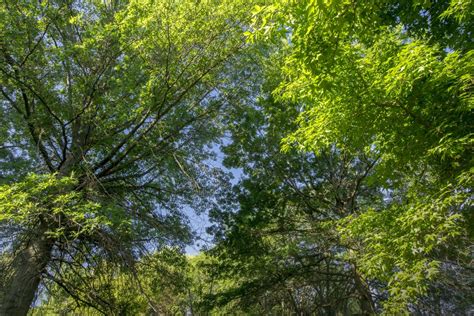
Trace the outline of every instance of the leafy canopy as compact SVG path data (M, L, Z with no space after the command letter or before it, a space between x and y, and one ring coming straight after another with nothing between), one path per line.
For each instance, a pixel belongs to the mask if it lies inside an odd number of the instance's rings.
M425 281L435 276L441 260L440 251L453 243L456 238L468 243L467 226L472 205L471 196L473 180L472 140L473 102L472 88L474 63L471 37L473 1L465 1L300 1L282 0L256 8L255 29L246 34L253 40L266 39L280 47L284 54L283 81L273 94L278 98L304 104L297 122L299 127L282 142L285 151L293 147L307 151L323 151L334 146L353 155L361 151L378 161L370 181L383 187L389 206L360 209L358 213L340 222L340 231L349 243L359 245L353 256L364 275L388 281L391 295L386 305L387 311L398 312L419 295L425 293ZM463 246L452 250L450 257L465 257Z

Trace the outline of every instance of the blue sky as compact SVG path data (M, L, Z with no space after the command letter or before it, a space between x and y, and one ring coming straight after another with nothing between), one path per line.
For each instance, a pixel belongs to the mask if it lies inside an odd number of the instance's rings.
M191 227L198 237L195 241L193 245L187 246L185 249L186 254L190 255L194 255L198 254L203 246L212 246L213 242L213 237L206 233L206 229L211 225L207 212L203 212L199 214L189 208L185 210L185 212L189 219ZM204 162L210 167L219 168L223 170L224 172L232 174L233 178L230 182L235 185L241 178L243 174L242 169L228 168L223 165L224 154L221 149L221 144L215 144L211 147L215 155L215 159L209 159ZM224 145L229 143L223 139Z

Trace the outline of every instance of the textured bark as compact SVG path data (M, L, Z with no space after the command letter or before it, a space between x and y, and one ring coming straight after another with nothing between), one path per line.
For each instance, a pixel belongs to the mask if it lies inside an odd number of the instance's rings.
M41 275L50 259L53 242L47 238L46 233L47 228L45 224L41 224L37 229L35 233L30 235L29 238L23 248L17 252L10 267L6 281L3 290L3 300L0 306L0 315L19 316L26 315L33 301L41 279Z

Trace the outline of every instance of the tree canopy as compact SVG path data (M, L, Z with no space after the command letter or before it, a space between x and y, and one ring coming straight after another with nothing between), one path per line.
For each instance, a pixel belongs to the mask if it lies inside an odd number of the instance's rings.
M311 0L234 1L226 0L76 0L4 1L0 5L0 315L46 314L165 315L276 315L469 314L473 308L473 165L474 2L470 0L395 1ZM214 243L197 256L186 256L183 249L197 238L188 212L208 213ZM238 170L235 182L229 170Z
M0 190L2 230L12 234L5 247L12 255L11 269L6 270L5 296L1 314L26 313L42 276L56 280L68 265L93 265L96 259L106 257L111 262L131 265L142 249L158 249L165 245L182 245L192 239L183 213L186 204L198 209L206 204L206 197L220 181L215 172L202 162L210 156L204 145L216 137L222 116L220 110L227 106L226 88L231 80L239 80L239 74L230 70L238 64L232 61L245 42L241 30L247 15L241 2L191 1L4 1L1 6L2 20L1 70L2 96L1 119L2 151L2 186Z
M297 118L298 127L283 139L283 150L295 147L305 151L322 151L326 148L336 148L359 159L360 153L375 161L368 183L376 183L383 192L385 203L381 205L371 204L361 207L337 224L344 244L357 247L347 256L354 258L364 275L387 282L390 295L385 307L396 312L414 297L427 291L423 280L432 279L442 265L461 261L471 255L466 249L472 217L472 103L473 63L471 30L472 26L472 1L384 1L357 3L349 1L277 1L271 5L257 9L261 18L256 20L257 31L248 35L254 38L267 38L273 41L283 40L285 53L283 69L284 79L274 92L278 99L301 103L303 109Z

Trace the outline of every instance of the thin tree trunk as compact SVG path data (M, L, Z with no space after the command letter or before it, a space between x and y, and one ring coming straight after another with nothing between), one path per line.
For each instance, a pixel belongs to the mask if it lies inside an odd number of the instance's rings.
M354 267L354 278L356 289L359 295L359 300L361 311L362 311L362 315L374 315L375 311L373 302L369 287L359 274L356 267Z
M0 315L17 316L26 315L33 301L41 279L41 275L50 259L53 245L53 241L47 237L46 233L47 229L46 224L40 224L35 233L30 235L26 244L22 249L18 251L13 260L9 270L3 290L3 301L0 305Z

